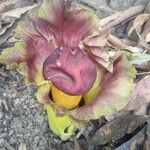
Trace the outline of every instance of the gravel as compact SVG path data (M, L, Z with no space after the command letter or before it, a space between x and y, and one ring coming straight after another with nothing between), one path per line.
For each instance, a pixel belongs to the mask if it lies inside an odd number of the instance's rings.
M4 76L0 76L0 84L1 82L0 89L0 150L6 148L7 150L7 145L11 145L14 149L18 149L19 144L22 142L26 144L28 150L45 150L52 149L52 147L51 143L53 140L54 136L51 132L48 127L46 113L42 110L42 106L40 106L38 102L34 99L36 99L34 95L35 92L34 87L28 86L27 88L23 83L23 78L18 74L14 72L5 71L6 75ZM3 69L0 70L3 71Z
M26 146L26 150L70 150L74 149L73 146L73 142L69 141L64 143L55 135L51 132L48 126L46 114L43 110L42 106L39 104L34 95L36 91L33 86L25 86L23 77L15 72L10 71L6 70L4 66L1 65L0 68L0 150L18 150L19 145L23 142ZM101 19L116 12L120 10L123 10L135 4L141 3L145 3L146 0L92 0L94 1L88 0L73 0L72 5L73 7L89 9L97 14ZM84 137L89 138L90 134L89 133L99 127L101 123L98 123L97 127L97 121L93 122L87 125L87 129L85 133L83 133ZM124 35L126 25L120 25L117 29L116 34L123 38ZM94 149L95 146L89 145L88 149ZM82 141L82 137L80 141ZM85 140L84 143L85 145Z

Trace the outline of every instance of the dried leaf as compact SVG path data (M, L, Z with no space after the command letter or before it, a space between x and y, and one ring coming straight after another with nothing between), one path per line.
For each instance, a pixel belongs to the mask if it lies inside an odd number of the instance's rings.
M148 19L150 15L150 14L141 14L143 15L139 15L134 21L133 27L129 30L128 35L130 35L134 30L138 33L140 34L142 30L142 28L144 24Z
M0 35L4 34L8 28L10 28L13 24L15 22L13 22L11 23L0 31Z
M90 143L97 145L103 145L113 140L114 141L120 138L121 138L126 135L126 133L130 134L131 133L137 128L147 121L147 118L145 117L132 114L130 115L122 116L118 118L111 121L105 125L100 128L94 135L90 141Z
M108 31L103 34L102 33L99 37L99 35L93 36L88 37L84 39L83 43L88 46L91 46L102 47L106 46L108 35L109 35L111 31L109 29Z
M138 36L139 36L139 40L138 45L143 47L145 51L146 50L150 50L150 45L148 43L150 40L150 27L149 29L150 23L150 14L141 14L143 15L139 15L134 21L133 27L129 30L128 35L129 35L135 30Z
M127 20L132 17L138 14L144 10L144 6L140 5L136 6L134 6L126 10L112 15L108 17L103 19L100 23L99 32L100 30L99 34L91 36L87 38L83 41L83 43L89 46L106 46L107 40L108 37L111 32L115 26L126 20Z
M134 110L140 107L141 106L146 104L150 102L150 76L147 76L145 77L140 81L136 84L135 88L130 100L128 105L125 109L129 111L132 110Z
M144 10L145 6L141 5L137 5L139 6L134 6L129 8L124 11L121 12L117 18L112 21L108 23L103 28L103 32L104 32L110 29L111 28L112 28L117 25L126 20L127 20L132 17L140 13Z
M11 17L20 18L20 16L29 10L32 9L37 6L36 4L34 5L20 8L13 9L15 10L8 11L2 14L2 19L3 19L7 16Z
M129 45L125 44L124 42L125 41L121 39L111 34L110 34L108 38L108 44L113 47L117 49L121 49L131 51L129 52L136 53L143 52L143 49L139 48L140 47L136 47Z
M0 40L0 46L8 40L8 38L12 37L13 35L13 29L15 29L20 18L18 20L14 21L14 22L11 26L7 28L5 32L2 34L1 33Z
M139 38L138 46L139 45L140 45L145 48L145 50L149 51L150 50L150 46L146 41L142 35L138 34Z
M117 12L119 13L114 14L102 19L101 21L100 19L100 27L103 28L104 26L118 18L121 13L122 12Z
M12 8L13 5L19 1L21 0L7 0L5 1L0 3L0 14L4 12L10 10L8 9Z
M147 34L150 32L150 27L149 29L150 25L150 16L144 25L143 28L141 35L145 40Z

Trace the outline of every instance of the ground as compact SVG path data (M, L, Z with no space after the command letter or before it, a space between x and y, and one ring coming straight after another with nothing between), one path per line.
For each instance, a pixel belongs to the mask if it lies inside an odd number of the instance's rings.
M66 142L62 142L58 137L51 132L48 126L46 114L41 105L39 104L34 95L35 93L35 88L32 86L28 86L28 87L24 85L24 81L21 75L20 75L15 72L7 70L3 64L0 67L0 150L16 150L25 144L27 150L58 150L60 149L69 150L77 148L79 143L83 149L87 150L110 149L108 150L114 149L119 146L123 143L116 145L112 142L105 143L101 145L88 144L88 141L92 133L98 129L107 122L105 118L100 118L99 120L93 121L87 125L85 132L82 134L77 143L70 140ZM89 9L93 11L101 18L103 18L117 12L138 4L147 4L148 0L91 0L73 0L71 7L81 7ZM120 37L124 36L126 33L126 29L131 23L127 23L125 24L119 25L115 33ZM144 119L142 123L142 127L139 128L140 132L143 132L144 128ZM125 147L124 150L130 150L130 147ZM24 150L21 147L19 150Z

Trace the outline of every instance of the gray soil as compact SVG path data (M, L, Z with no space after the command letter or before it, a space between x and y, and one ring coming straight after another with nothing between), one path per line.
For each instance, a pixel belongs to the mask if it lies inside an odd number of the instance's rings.
M36 99L34 95L36 91L34 87L30 86L25 86L24 81L21 75L20 75L15 72L9 71L5 69L5 66L1 65L0 68L0 150L18 150L19 145L23 143L26 145L26 150L57 150L61 149L69 150L73 149L73 142L69 141L64 143L55 135L51 131L48 126L46 114L41 106ZM88 0L73 0L72 6L77 7L83 7L91 10L95 12L98 16L102 18L112 14L116 12L127 8L136 4L146 3L146 0ZM89 132L95 128L97 123L93 123L88 125L85 133L83 133L83 136L87 137L89 136ZM117 31L118 35L122 36L125 26L120 26ZM87 149L91 150L96 148L90 145Z

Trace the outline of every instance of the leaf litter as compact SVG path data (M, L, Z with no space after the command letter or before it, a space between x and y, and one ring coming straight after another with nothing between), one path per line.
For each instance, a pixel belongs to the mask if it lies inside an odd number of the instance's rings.
M139 6L134 6L124 11L118 12L101 20L99 29L102 36L102 38L98 40L103 44L99 46L109 46L117 51L117 49L122 49L126 51L130 51L133 55L133 62L136 66L139 72L139 79L135 86L135 89L132 95L128 106L114 117L112 115L112 119L107 119L105 125L95 132L89 142L94 145L105 145L113 141L117 141L118 143L128 134L132 134L136 129L140 127L144 124L144 127L134 134L133 133L132 137L120 145L115 150L133 149L137 149L137 145L144 145L148 149L150 146L150 121L148 112L150 101L150 76L146 74L149 73L150 69L150 22L150 13L144 12L145 6L141 5L137 5ZM37 5L37 2L32 1L28 0L27 1L21 0L8 0L0 3L0 50L7 46L11 46L15 42L13 38L13 31L18 23L24 16L27 11L33 8ZM128 32L125 38L122 39L114 35L114 30L118 24L128 22L134 19L133 25ZM134 31L138 36L138 41L131 41L129 37L131 36ZM82 145L79 144L78 141L75 141L74 146L75 149L82 149ZM18 150L26 150L26 146L25 143L20 143ZM6 141L4 146L8 149L13 149ZM97 40L96 36L93 40Z

